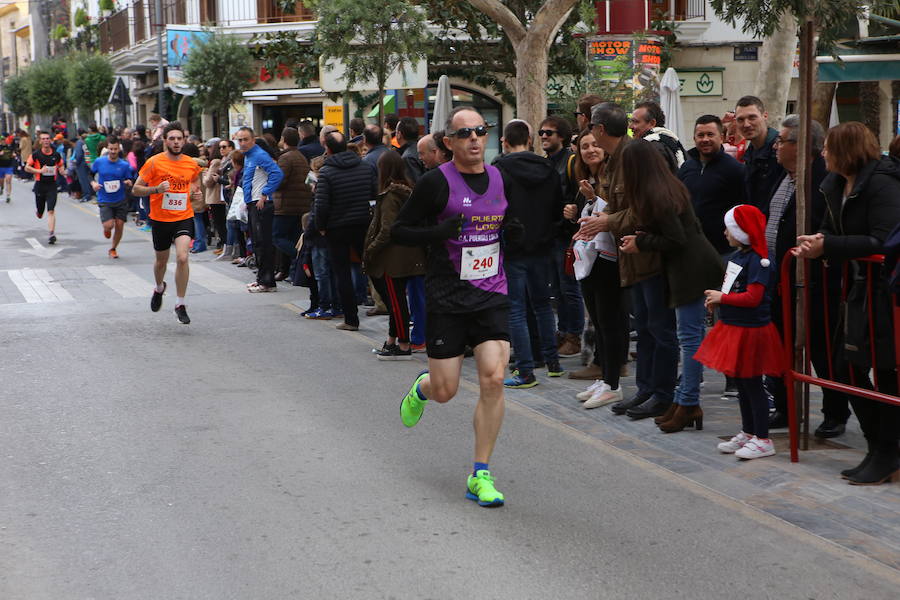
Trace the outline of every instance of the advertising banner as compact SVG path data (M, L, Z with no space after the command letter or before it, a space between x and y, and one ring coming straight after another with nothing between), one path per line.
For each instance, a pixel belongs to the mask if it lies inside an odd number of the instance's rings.
M646 100L659 100L659 88L662 51L661 39L651 36L624 36L604 35L587 37L587 74L588 90L609 98L629 110L638 102Z

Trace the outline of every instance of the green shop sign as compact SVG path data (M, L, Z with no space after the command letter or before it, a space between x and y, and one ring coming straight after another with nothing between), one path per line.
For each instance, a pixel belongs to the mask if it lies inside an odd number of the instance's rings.
M676 68L681 84L680 94L682 97L699 96L723 96L723 70L712 69L702 70L689 70Z

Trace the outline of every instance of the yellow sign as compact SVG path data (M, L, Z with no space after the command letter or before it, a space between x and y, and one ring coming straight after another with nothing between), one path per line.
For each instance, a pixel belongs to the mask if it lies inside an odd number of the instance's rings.
M326 106L324 109L324 124L333 126L343 133L344 123L344 107L339 105L337 106Z

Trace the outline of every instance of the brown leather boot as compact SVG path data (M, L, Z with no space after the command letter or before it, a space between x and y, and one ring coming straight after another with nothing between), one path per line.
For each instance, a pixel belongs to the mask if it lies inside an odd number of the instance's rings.
M582 369L575 371L570 371L567 377L572 379L589 380L603 379L603 369L592 362Z
M669 420L673 417L675 412L679 405L677 405L673 402L669 407L667 411L662 415L654 418L654 422L659 425Z
M574 334L565 334L563 342L559 347L558 354L561 357L568 358L578 356L581 352L581 342L580 337Z
M683 406L679 405L671 419L659 425L660 430L666 433L672 433L682 431L685 427L693 425L697 431L703 430L703 413L700 406Z

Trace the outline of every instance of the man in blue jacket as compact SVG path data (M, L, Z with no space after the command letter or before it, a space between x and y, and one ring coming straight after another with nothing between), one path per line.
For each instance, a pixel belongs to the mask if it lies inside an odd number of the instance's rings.
M243 127L236 133L236 140L244 157L244 165L242 187L248 210L248 216L252 230L253 247L258 269L256 281L248 285L248 290L252 293L276 291L275 272L275 251L272 240L272 234L274 218L274 205L273 194L278 188L284 176L273 157L268 152L258 145L252 129L248 127Z

